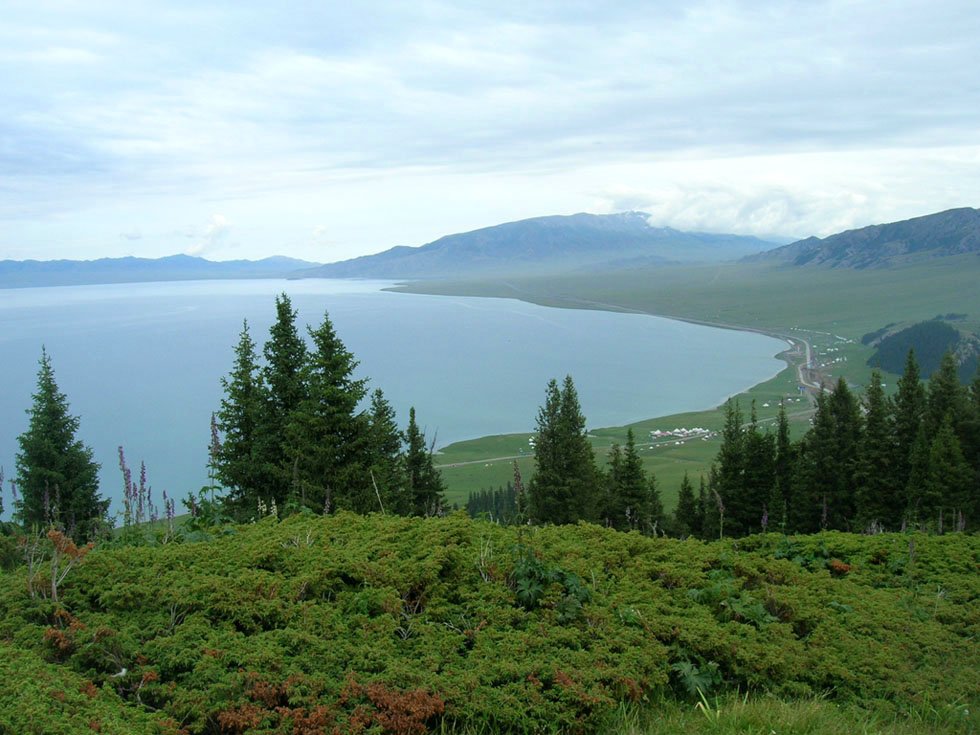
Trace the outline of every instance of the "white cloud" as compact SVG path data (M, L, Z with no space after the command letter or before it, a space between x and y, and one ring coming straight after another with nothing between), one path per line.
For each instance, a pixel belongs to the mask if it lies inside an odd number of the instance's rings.
M326 243L317 223L329 222L331 251L351 256L524 216L586 210L644 209L671 226L743 232L825 233L841 226L977 204L977 152L980 148L979 17L971 0L908 0L884 13L876 0L822 0L788 3L771 0L694 0L688 3L470 5L429 0L410 5L372 0L357 8L312 3L300 11L250 2L215 7L177 0L124 9L113 3L40 1L8 12L0 32L0 106L0 243L27 243L33 252L89 247L127 231L170 233L174 222L208 222L193 230L196 253L227 249L229 221L248 256L261 257L284 243L302 257ZM184 249L178 238L146 235L139 247Z
M221 242L226 239L231 228L231 224L226 216L219 214L212 215L211 220L203 229L203 237L193 246L185 250L185 254L195 256L201 256L211 252Z

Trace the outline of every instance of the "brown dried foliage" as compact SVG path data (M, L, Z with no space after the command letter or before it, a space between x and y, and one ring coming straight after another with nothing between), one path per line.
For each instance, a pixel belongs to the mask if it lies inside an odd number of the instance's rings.
M288 732L292 735L346 735L376 728L389 735L424 735L427 731L426 722L444 712L444 703L441 698L422 689L396 690L378 681L361 686L351 674L333 703L308 707L289 707L289 688L300 679L295 676L278 685L272 684L251 673L245 675L248 681L247 696L254 701L220 712L217 718L223 732L240 735L269 717L278 722L277 732Z
M79 690L82 694L84 694L90 698L97 698L99 690L92 681L85 681L80 685Z

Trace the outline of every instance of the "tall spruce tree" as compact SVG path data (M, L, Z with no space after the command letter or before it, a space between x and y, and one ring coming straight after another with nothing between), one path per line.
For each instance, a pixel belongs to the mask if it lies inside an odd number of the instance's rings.
M966 393L965 414L962 424L962 447L964 455L980 480L980 363L978 369ZM975 491L980 495L980 485Z
M905 504L903 515L903 525L921 526L931 519L932 508L923 506L928 492L931 445L931 440L927 432L925 420L919 424L917 434L909 455L908 464L908 476L904 485Z
M217 477L220 483L228 489L225 502L229 509L239 518L247 517L250 511L254 513L259 496L272 479L267 467L278 451L278 440L269 445L271 438L263 429L263 415L268 398L263 381L255 345L250 335L247 319L243 325L235 351L235 360L230 376L220 379L225 394L216 413L217 426L224 436L215 458Z
M610 454L609 468L606 475L606 499L603 519L618 530L637 530L648 532L655 527L662 514L662 506L658 512L659 498L655 499L656 489L655 484L646 474L636 448L633 429L628 429L625 451L615 444Z
M408 516L411 511L411 498L406 485L404 458L402 451L403 437L397 426L395 411L385 397L381 389L376 389L371 395L371 401L368 419L368 460L369 474L377 492L383 500L385 512Z
M744 493L745 453L745 434L742 414L737 400L729 399L725 406L725 423L722 432L722 442L709 481L709 508L706 513L706 524L714 531L716 527L719 536L725 534L738 536L744 533L743 523L748 514ZM713 520L717 514L717 521Z
M763 531L763 518L768 527L771 517L770 504L775 482L776 448L775 437L767 431L763 433L758 424L755 404L753 400L750 424L743 437L743 469L741 495L738 499L737 510L732 509L733 531L738 530L743 535Z
M913 452L923 423L926 405L926 397L914 351L910 349L907 357L904 371L897 385L897 390L892 399L892 412L894 424L894 448L890 478L890 483L893 487L907 489L913 480L913 468L912 464ZM899 504L904 514L911 505L911 499L905 491L904 496ZM926 451L925 447L920 447L919 453Z
M15 456L17 475L16 484L21 493L21 499L16 505L18 518L25 527L36 526L43 530L51 526L59 528L79 542L89 540L105 522L109 500L102 500L99 494L98 472L100 465L94 461L92 450L76 438L80 420L70 414L67 396L58 389L49 355L43 347L32 406L27 412L29 419L28 429L18 437L20 451Z
M943 356L939 367L929 379L926 406L926 417L927 431L930 436L934 436L947 416L954 431L960 436L967 409L967 392L959 380L957 363L952 352L948 351Z
M713 537L712 530L709 526L708 516L710 502L709 497L710 493L708 485L703 474L699 475L699 489L697 499L696 514L696 523L692 526L697 529L697 535L701 538L707 539Z
M407 487L411 498L411 515L432 516L439 513L444 503L445 486L441 476L434 465L431 447L426 445L424 432L419 427L416 420L415 408L411 406L408 427L406 431L407 452L405 458L405 466Z
M939 532L958 529L960 516L971 528L975 525L973 515L975 511L976 487L976 478L972 469L963 457L959 440L954 429L950 414L946 414L930 445L928 468L918 509L918 521Z
M791 511L791 529L797 532L811 533L830 527L829 512L840 469L835 458L837 448L834 434L836 429L828 393L821 387L816 399L816 410L812 419L812 425L803 442L798 475L799 491Z
M267 444L262 454L263 463L262 472L268 483L261 493L275 499L280 505L284 504L290 492L298 483L295 450L289 457L285 441L287 425L292 421L294 412L306 396L306 386L304 382L304 370L307 360L307 350L296 324L297 315L287 294L276 297L276 320L270 329L270 337L262 349L266 362L262 372L267 391L260 430Z
M840 530L856 530L851 526L855 521L855 474L857 470L859 446L863 425L861 414L857 400L849 388L845 379L841 376L830 395L828 405L832 422L832 441L833 483L827 490L827 527Z
M892 414L883 388L880 370L872 371L872 376L864 397L864 430L860 440L855 478L856 489L855 510L858 528L865 528L874 523L878 523L890 530L896 530L901 522L905 502L903 484L897 483L892 475L892 462L895 450L895 437Z
M599 484L594 452L587 436L586 419L581 409L577 391L570 375L566 375L562 385L561 396L560 418L569 446L567 469L581 520L597 521L599 517Z
M571 377L567 375L561 389L553 378L548 384L545 403L539 410L537 422L537 441L535 451L536 470L528 486L531 515L536 522L557 524L572 523L582 520L597 520L600 512L594 455L585 431L585 421Z
M299 378L303 388L299 402L289 414L286 424L286 459L294 474L293 500L307 507L319 510L329 505L332 509L345 508L361 512L380 509L368 475L368 441L366 419L357 415L357 407L366 394L366 379L357 379L353 375L358 363L337 336L327 313L318 328L307 327L313 346L300 370Z
M773 493L770 500L769 509L770 523L784 533L787 529L789 511L794 499L794 479L797 456L797 449L791 439L789 423L783 402L780 402L777 423L773 488Z
M686 536L699 536L701 531L701 521L698 510L698 502L694 494L693 487L687 472L685 472L679 490L677 507L675 511L675 523L677 535Z

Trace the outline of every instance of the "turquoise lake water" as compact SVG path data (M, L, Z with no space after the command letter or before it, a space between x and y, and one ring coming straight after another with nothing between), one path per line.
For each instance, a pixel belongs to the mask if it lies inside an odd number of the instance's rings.
M221 399L220 378L229 372L244 317L260 350L275 316L274 295L286 291L299 311L299 323L318 325L327 311L338 334L360 362L359 377L370 377L369 389L382 388L405 426L409 407L415 405L419 422L440 445L491 434L532 431L548 380L572 374L589 427L620 425L646 418L711 407L778 372L785 365L775 357L787 344L774 338L636 314L548 308L513 300L387 293L383 282L312 280L253 280L172 282L0 290L0 462L8 480L15 475L16 437L25 430L42 344L48 349L60 389L68 396L72 413L81 419L79 437L93 449L101 467L101 491L117 511L123 493L116 448L123 445L131 468L144 461L156 499L162 490L180 498L205 484L210 415ZM9 481L2 492L8 518L11 501Z

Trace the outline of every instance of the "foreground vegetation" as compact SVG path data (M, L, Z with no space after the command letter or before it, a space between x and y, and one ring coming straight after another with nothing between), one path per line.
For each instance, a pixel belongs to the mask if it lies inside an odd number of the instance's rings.
M859 723L888 730L969 732L977 727L980 685L980 538L974 535L878 534L870 537L832 532L792 538L771 534L710 543L646 537L588 525L537 528L503 527L456 514L441 519L343 514L327 517L300 515L234 527L208 542L92 550L60 582L57 604L46 595L47 583L30 586L27 567L5 573L0 591L0 729L15 732L347 733L500 732L723 732L768 718L804 722L827 731ZM51 577L47 562L32 570L38 580Z

